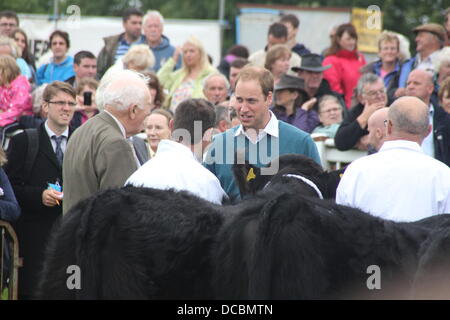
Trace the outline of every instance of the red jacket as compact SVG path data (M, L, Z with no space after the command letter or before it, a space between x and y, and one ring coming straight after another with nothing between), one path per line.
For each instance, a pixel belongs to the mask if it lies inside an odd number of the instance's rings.
M323 60L323 65L331 65L333 66L324 72L324 77L329 83L333 91L343 94L347 108L351 108L351 103L353 91L361 75L360 68L366 64L364 56L355 50L355 51L340 50L336 54L328 56Z

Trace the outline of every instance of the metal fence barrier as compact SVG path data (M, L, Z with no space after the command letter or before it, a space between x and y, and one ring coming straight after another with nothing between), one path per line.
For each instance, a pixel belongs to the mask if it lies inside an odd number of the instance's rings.
M22 262L19 256L19 245L17 236L11 225L7 222L0 220L0 299L17 300L18 296L18 268L22 266ZM4 296L6 292L8 296Z

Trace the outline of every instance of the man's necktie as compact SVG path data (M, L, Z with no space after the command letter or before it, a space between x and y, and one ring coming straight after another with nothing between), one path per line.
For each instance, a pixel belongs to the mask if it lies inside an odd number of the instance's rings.
M63 157L64 155L61 146L62 141L64 138L64 136L60 136L58 137L54 135L52 138L56 143L56 148L55 152L57 160L61 167L62 167L63 161Z

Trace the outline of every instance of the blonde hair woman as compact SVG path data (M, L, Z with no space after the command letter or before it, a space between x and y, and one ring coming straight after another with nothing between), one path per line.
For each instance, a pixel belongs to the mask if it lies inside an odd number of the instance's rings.
M111 74L117 71L127 69L142 73L150 71L153 67L155 63L155 58L153 53L146 44L139 44L131 47L126 54L122 57L112 66L108 69L103 78L107 78Z
M179 103L188 98L204 98L203 89L203 81L208 75L217 71L209 62L206 52L201 42L196 37L190 36L181 48L177 48L173 56L162 66L157 75L163 86L167 89L169 93L164 106L174 112ZM182 68L174 72L173 70L181 50L183 57L183 61Z

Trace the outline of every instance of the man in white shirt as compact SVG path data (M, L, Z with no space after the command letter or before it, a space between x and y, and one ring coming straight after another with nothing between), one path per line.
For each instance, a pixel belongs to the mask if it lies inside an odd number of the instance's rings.
M198 159L201 159L203 149L209 141L205 141L205 137L214 126L215 120L215 114L213 105L204 99L186 99L177 108L173 120L170 121L169 126L172 132L172 140L163 140L159 143L156 155L149 160L128 178L125 185L141 186L158 189L173 189L177 191L188 191L201 198L217 204L221 204L226 195L220 184L219 180L208 170L202 166Z
M437 214L450 213L450 168L444 164L426 155L420 146L424 139L429 133L431 129L428 118L428 106L422 101L415 97L402 97L395 101L389 109L386 132L386 140L378 153L358 159L347 168L341 180L337 190L336 203L356 207L379 217L396 221L414 221Z

